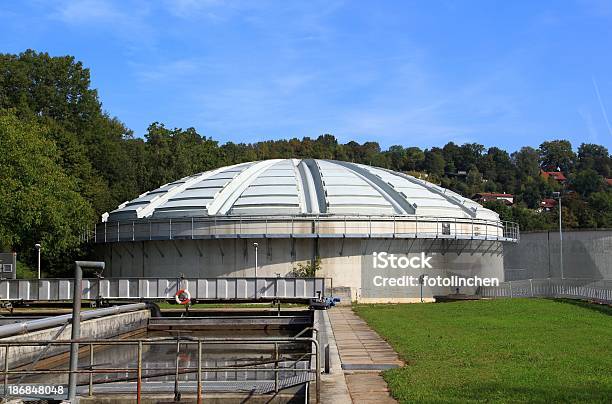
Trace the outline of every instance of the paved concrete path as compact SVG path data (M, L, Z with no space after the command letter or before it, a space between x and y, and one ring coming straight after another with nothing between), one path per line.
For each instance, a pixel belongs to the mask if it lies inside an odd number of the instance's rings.
M379 371L395 367L399 367L404 365L390 345L385 341L348 307L335 307L327 312L329 317L338 351L347 386L353 403L362 404L375 403L380 404L397 403L390 395L386 384Z
M385 370L391 368L404 366L404 364L390 345L368 326L367 323L355 314L350 307L336 307L328 311L328 312L343 368L345 370Z

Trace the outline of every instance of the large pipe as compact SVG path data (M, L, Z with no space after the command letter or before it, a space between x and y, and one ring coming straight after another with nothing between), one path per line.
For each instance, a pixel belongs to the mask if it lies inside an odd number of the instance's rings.
M75 403L76 399L77 378L78 360L78 352L79 346L78 342L73 342L80 338L81 305L82 295L82 267L104 270L105 266L105 262L85 261L75 261L75 270L73 290L73 307L71 323L72 327L71 338L72 341L70 351L70 367L68 393L68 399L71 403Z
M63 325L63 324L71 320L72 314L48 317L0 326L0 338L3 338L49 328ZM81 318L83 321L102 317L117 314L141 310L150 308L147 303L136 303L86 311L81 314Z

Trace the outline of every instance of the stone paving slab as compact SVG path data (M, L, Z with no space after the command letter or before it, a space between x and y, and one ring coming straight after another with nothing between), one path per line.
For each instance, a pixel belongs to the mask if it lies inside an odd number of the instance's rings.
M379 364L388 366L393 365L400 367L404 365L390 345L368 326L366 322L357 316L350 307L336 307L328 311L328 312L334 335L342 364L347 364L356 365L363 364L374 365Z
M394 367L400 367L404 365L390 345L368 326L366 322L357 316L350 307L336 307L328 311L328 314L339 355L344 371L345 378L352 402L358 404L391 404L396 402L390 395L386 384L379 371Z
M394 404L397 402L390 396L386 383L380 374L368 372L369 373L349 373L345 374L345 377L347 384L353 403L358 404L376 403L379 404Z

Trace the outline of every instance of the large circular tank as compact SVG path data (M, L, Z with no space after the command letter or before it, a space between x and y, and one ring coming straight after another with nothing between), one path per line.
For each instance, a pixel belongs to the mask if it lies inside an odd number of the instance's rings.
M168 277L180 275L203 278L215 277L294 276L298 267L319 262L317 276L328 277L337 294L342 288L354 298L373 301L410 301L419 298L420 287L376 286L376 279L409 275L440 276L444 278L495 277L503 281L503 242L517 242L519 229L514 224L501 222L497 214L456 193L400 172L347 162L310 159L275 159L233 165L189 176L147 192L104 215L96 227L94 239L107 266L107 275L115 277ZM432 267L380 268L384 261L379 253L386 253L386 257L405 257L403 262L419 262L424 260ZM456 286L424 286L425 296L457 292ZM461 286L460 293L471 293L475 288ZM254 243L258 245L256 272Z

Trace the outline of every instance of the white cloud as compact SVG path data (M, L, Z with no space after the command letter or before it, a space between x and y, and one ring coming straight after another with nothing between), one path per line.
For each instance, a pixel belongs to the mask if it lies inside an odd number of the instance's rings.
M151 14L151 8L148 2L139 0L122 2L115 2L108 0L75 0L71 1L63 1L53 4L49 17L62 22L68 25L106 32L121 39L130 47L149 47L153 45L156 36L155 31L149 24L148 19Z
M193 59L182 59L159 64L154 66L136 64L134 63L131 64L135 71L135 74L140 80L149 82L150 81L167 82L171 80L186 80L191 75L201 70L202 66L200 61Z
M86 0L70 1L61 3L52 15L53 16L67 23L74 24L105 23L115 22L124 20L127 16L119 11L112 3L106 1Z

